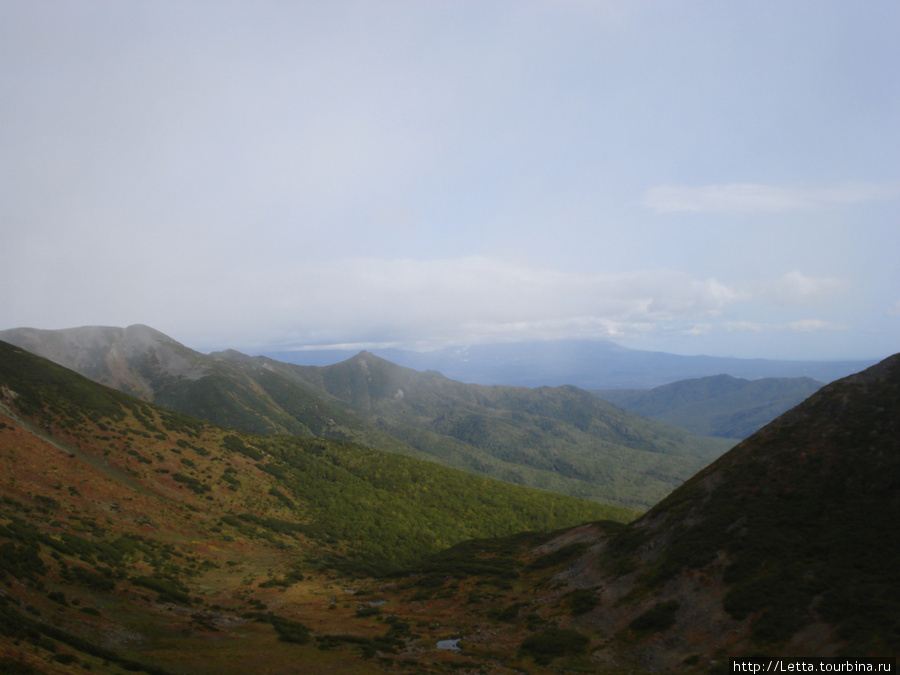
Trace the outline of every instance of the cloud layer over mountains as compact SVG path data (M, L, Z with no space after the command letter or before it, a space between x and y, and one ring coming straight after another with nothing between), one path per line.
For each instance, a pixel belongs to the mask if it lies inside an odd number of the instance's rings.
M151 324L196 348L353 344L422 347L504 340L604 337L641 349L772 358L860 358L895 352L900 281L898 81L900 10L891 3L820 2L812 6L786 4L482 2L411 3L379 2L185 4L178 2L81 4L0 2L0 59L6 65L0 91L0 237L0 327Z

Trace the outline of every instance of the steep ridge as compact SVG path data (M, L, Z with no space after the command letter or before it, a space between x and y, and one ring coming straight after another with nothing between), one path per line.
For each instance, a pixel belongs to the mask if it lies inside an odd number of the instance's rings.
M90 327L60 331L15 330L2 332L30 351L78 368L84 374L172 409L221 425L255 433L341 439L428 460L491 478L634 509L646 509L734 443L692 436L680 429L642 419L572 387L544 387L537 389L467 385L447 379L436 372L419 373L365 353L329 367L302 367L231 351L202 355L146 326L133 326L125 329Z
M900 641L900 546L895 531L900 518L900 358L898 354L867 370L827 386L719 459L658 505L612 546L619 555L628 554L641 572L632 591L656 602L675 601L685 606L667 633L688 658L702 629L708 630L705 647L720 637L721 625L692 615L701 586L708 601L719 594L716 610L722 623L733 625L731 649L776 648L788 653L895 653ZM680 651L674 648L665 657L670 661Z
M636 414L669 424L678 426L698 435L740 439L747 438L766 424L800 403L824 385L810 378L766 378L755 380L747 380L726 375L707 377L680 381L646 390L623 389L613 390L597 390L593 392L605 400Z
M76 371L96 381L172 409L216 424L254 433L271 434L285 433L305 437L324 437L354 440L413 455L415 451L343 412L294 382L288 382L268 368L256 364L237 352L208 356L192 350L160 332L146 326L136 325L125 328L87 327L58 330L14 329L0 332L0 338Z

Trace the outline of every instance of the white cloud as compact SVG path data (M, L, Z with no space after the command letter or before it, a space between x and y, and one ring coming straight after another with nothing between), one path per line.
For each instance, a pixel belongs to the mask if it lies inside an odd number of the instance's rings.
M667 323L704 321L718 316L739 297L730 287L715 279L697 280L682 272L660 271L615 275L578 274L475 256L453 259L425 261L363 258L327 263L311 261L232 283L217 275L218 295L229 298L235 306L224 305L205 324L222 324L221 333L241 333L245 345L253 333L285 343L306 344L367 343L373 345L441 346L449 344L541 339L619 337L653 329Z
M811 277L795 270L772 282L760 283L751 286L751 293L776 306L815 304L821 303L839 293L846 291L849 287L849 283L845 280L829 277Z
M822 334L791 333L786 322L812 315L861 327L869 319L869 333L829 335L848 352L893 336L898 246L896 79L887 64L899 61L893 10L876 3L818 3L814 11L767 7L709 12L695 6L663 11L653 3L368 3L328 3L89 3L0 3L0 60L10 68L0 100L0 184L4 185L0 242L0 317L7 327L147 323L195 346L238 347L274 341L414 344L565 337L647 337L645 345L666 350L669 337L695 345L744 339L749 355L767 338L774 353L792 339L824 351ZM689 216L675 237L653 213ZM838 63L834 53L855 54Z
M731 321L725 323L724 326L727 331L741 331L746 332L761 333L769 328L766 324L750 321Z
M723 326L728 332L747 332L756 334L778 332L815 332L848 330L848 325L816 319L803 319L784 323L764 323L748 321L740 321L726 322Z
M833 331L846 330L849 328L845 325L816 319L807 319L790 322L789 327L792 331L801 332L812 332Z
M646 207L658 213L691 212L733 213L776 212L816 209L831 206L895 199L900 195L900 189L894 186L859 183L848 183L830 188L795 188L755 184L735 184L700 186L663 185L649 189L645 193L643 202Z
M888 316L900 316L900 299L892 305L892 306L888 308L887 312Z
M135 264L110 257L103 267L117 282L101 284L79 273L78 264L54 264L41 285L31 288L32 306L52 310L55 325L45 325L39 314L21 314L17 325L58 328L75 325L147 323L196 348L203 349L352 344L359 347L394 346L429 348L458 344L574 338L627 340L634 337L672 335L701 336L727 332L818 331L837 327L813 319L788 325L753 323L735 315L741 306L761 299L780 304L801 304L825 297L843 284L794 272L770 283L732 285L716 278L696 278L682 271L660 270L615 274L590 274L480 256L432 260L361 258L338 260L289 260L273 257L269 269L227 260L197 264L186 250L180 265L168 265L164 285L148 283L160 273L150 264ZM92 299L89 313L83 301Z
M699 323L694 325L687 328L685 332L688 335L695 336L706 335L712 332L714 327L713 324L707 323Z

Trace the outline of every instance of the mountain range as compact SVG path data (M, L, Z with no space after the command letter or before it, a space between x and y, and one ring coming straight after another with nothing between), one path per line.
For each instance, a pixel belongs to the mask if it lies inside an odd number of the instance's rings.
M145 671L150 672L258 672L251 663L262 657L291 661L291 645L308 643L310 629L296 620L296 608L284 609L285 600L322 608L319 634L325 619L340 633L356 623L355 610L336 603L355 576L390 572L465 539L556 528L599 517L630 520L634 512L478 477L426 462L341 441L255 435L223 429L118 392L9 344L0 342L0 627L0 672L32 673ZM221 639L238 639L237 648L218 655Z
M425 352L397 349L372 349L373 353L394 363L422 371L435 370L454 380L485 385L499 384L530 387L572 385L586 390L609 389L647 389L682 380L725 374L744 379L806 377L827 383L873 365L877 359L836 361L750 359L704 356L687 356L625 348L612 342L603 340L557 340L549 341L460 346ZM355 352L347 350L305 350L301 351L269 350L264 354L281 361L299 364L325 365L350 358Z
M249 434L219 427L108 388L10 344L0 345L0 671L24 673L269 673L474 672L508 673L607 672L728 672L728 658L764 653L775 656L891 656L900 649L900 543L900 354L825 387L709 464L638 519L624 510L495 481L340 439ZM338 369L330 386L336 392L349 383ZM357 378L359 363L345 367Z
M0 338L77 371L101 383L212 423L248 432L342 439L437 462L475 474L643 511L733 445L733 441L703 437L629 413L573 386L532 388L462 384L433 371L420 372L396 365L365 351L329 366L300 366L229 351L203 355L144 325L125 328L89 327L52 331L21 329L2 331Z

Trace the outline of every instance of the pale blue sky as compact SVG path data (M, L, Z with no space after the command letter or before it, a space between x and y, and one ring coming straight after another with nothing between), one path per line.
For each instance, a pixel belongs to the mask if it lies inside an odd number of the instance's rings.
M0 328L148 324L197 349L239 348L251 352L294 345L434 347L496 341L597 337L632 347L679 353L781 358L874 358L900 350L900 4L895 1L695 2L460 1L268 2L0 1Z

